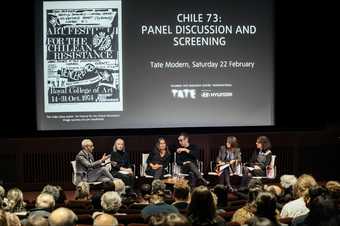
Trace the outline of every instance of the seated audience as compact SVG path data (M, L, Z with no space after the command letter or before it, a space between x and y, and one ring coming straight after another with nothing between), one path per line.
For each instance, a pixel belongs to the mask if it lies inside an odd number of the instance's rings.
M115 191L120 195L125 194L125 190L126 190L124 181L120 179L116 179L112 182L114 183Z
M324 225L331 226L340 225L339 211L337 208L335 200L331 196L329 192L326 188L319 186L314 186L309 189L309 200L306 206L308 207L309 211L307 214L294 218L292 222L292 226L305 226Z
M15 214L7 212L1 209L0 210L0 226L21 226L21 224L19 218Z
M302 174L298 179L293 189L294 190L294 194L297 199L294 200L289 202L283 206L281 213L281 218L294 218L303 215L307 214L310 210L306 207L306 203L309 197L308 196L308 191L310 187L318 185L317 184L315 180L312 176L306 174Z
M109 214L101 213L103 214L98 214L95 218L93 222L93 226L118 226L118 222L116 218L113 216Z
M275 194L276 200L280 200L283 194L283 192L281 188L282 187L280 187L276 185L271 185L267 186L264 186L264 190L273 194L274 196ZM281 210L283 206L283 205L277 202L277 208L280 212Z
M149 200L151 195L151 185L149 184L142 184L139 190L139 195L137 197L135 202L128 207L131 209L142 209L148 205L149 204Z
M86 182L83 181L79 183L78 184L76 187L75 196L75 200L89 200L90 192L90 185Z
M187 218L184 216L180 214L174 213L169 213L171 214L164 215L164 214L153 216L151 216L149 222L149 226L191 226Z
M108 191L115 191L115 186L114 181L105 181L107 182L103 182L102 189L96 192L91 198L92 204L95 210L96 209L101 209L101 198L104 193Z
M283 193L281 197L278 201L279 202L282 204L288 203L290 201L294 200L293 187L296 183L297 182L297 178L293 175L284 175L280 177L280 184L283 190Z
M48 219L46 217L39 215L35 215L28 217L28 219L26 224L23 225L28 226L49 226Z
M23 199L23 195L22 191L18 188L11 188L7 193L7 197L8 203L5 209L6 210L13 213L20 212L25 212L26 210L25 208L26 204Z
M117 192L114 192L110 191L112 192L107 192L102 195L101 200L101 205L103 212L111 214L117 214L117 213L120 208L122 204L122 200L120 196Z
M220 226L225 225L225 223L224 219L217 215L216 208L216 204L214 200L212 192L210 192L208 188L204 186L198 186L200 187L196 187L192 193L191 197L191 201L188 208L188 214L187 214L189 221L192 225L192 226L205 225L207 226L212 225Z
M255 203L256 208L255 215L256 217L260 217L269 219L274 226L278 226L281 225L278 220L279 218L279 213L277 209L276 203L276 199L275 195L269 192L261 192L257 197ZM251 219L249 221L251 222L255 219Z
M53 211L50 215L48 219L49 223L50 226L76 226L76 223L78 219L75 213L71 210L67 208L62 207Z
M248 200L248 201L245 205L245 206L239 209L233 214L232 221L238 223L242 225L244 224L250 219L256 215L254 215L256 211L255 201L259 193L263 191L263 185L260 179L252 178L249 182L247 190L249 191L247 196Z
M57 199L55 199L56 206L57 204L61 205L64 205L66 200L67 200L67 198L65 192L61 186L56 186L57 190L58 188L59 194L59 198Z
M58 200L59 200L60 196L60 189L58 189L58 187L51 185L47 184L49 185L44 186L42 192L40 193L45 193L49 194L53 196L55 201Z
M327 185L325 185L328 190L329 194L332 199L334 199L335 202L338 210L340 211L340 183L337 181L330 181L325 184Z
M227 207L228 203L228 192L225 186L221 184L219 184L214 187L213 192L217 197L217 208L220 209L225 209Z
M47 219L49 216L55 205L55 201L52 195L51 195L47 193L42 193L37 197L35 205L36 208L30 210L29 214L27 219L22 220L22 222L25 226L28 222L28 219L32 218L34 218L33 220L34 221L40 222L42 221L38 219L40 218L35 218L33 217L37 216L42 217Z
M144 208L143 208L141 212L142 216L145 220L147 220L152 216L160 214L179 213L178 209L175 207L164 202L165 196L164 189L154 189L150 199L150 204Z
M190 200L190 188L188 184L182 183L178 183L174 185L173 197L175 201L171 204L174 206L179 210L187 210Z

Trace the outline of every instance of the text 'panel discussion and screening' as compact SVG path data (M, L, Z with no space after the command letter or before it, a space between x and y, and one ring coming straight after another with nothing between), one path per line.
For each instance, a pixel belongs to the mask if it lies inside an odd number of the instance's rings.
M302 3L292 10L288 3L279 3L272 0L195 0L144 0L30 0L16 6L20 15L12 24L21 24L21 32L8 23L7 34L14 34L12 41L3 47L5 52L15 49L22 52L23 63L19 66L11 54L5 65L4 84L8 84L2 96L11 97L5 104L0 147L0 225L47 226L119 226L169 226L276 225L333 226L340 225L340 166L337 153L340 149L340 127L338 116L325 101L332 101L323 80L310 75L320 72L315 57L317 49L308 52L314 39L299 30L309 16L307 11L301 19Z

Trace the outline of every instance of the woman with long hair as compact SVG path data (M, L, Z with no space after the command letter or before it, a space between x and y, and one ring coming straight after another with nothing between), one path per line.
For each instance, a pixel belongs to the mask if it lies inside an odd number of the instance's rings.
M166 142L165 139L161 137L157 141L154 150L151 151L148 157L147 162L147 168L145 173L154 177L154 179L159 179L163 177L167 173L166 169L170 161L170 156L171 156Z

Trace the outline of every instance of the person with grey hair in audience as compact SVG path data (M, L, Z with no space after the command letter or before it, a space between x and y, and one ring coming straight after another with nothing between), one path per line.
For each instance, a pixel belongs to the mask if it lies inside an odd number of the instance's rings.
M101 159L94 161L93 153L94 147L94 146L93 142L89 139L84 139L81 143L82 149L76 156L76 170L77 168L76 177L77 175L76 183L77 185L80 181L95 182L97 181L102 182L110 180L114 180L114 178L106 167L102 166L102 165L109 157L104 153Z
M59 199L60 195L60 193L59 189L55 186L48 184L49 185L44 186L41 193L46 193L52 195L55 201Z
M110 191L112 192L107 192L102 195L101 200L101 204L102 208L105 213L114 214L116 214L120 208L122 204L122 200L120 196L117 192L114 192Z
M67 208L62 207L53 211L50 215L48 219L49 223L50 226L75 226L78 219L75 213L71 210Z
M53 196L47 193L42 193L37 197L35 205L36 208L32 209L29 214L27 219L23 219L21 224L26 225L29 221L29 219L35 216L40 216L47 219L49 216L55 205L55 201ZM40 220L36 220L39 221L40 223Z
M293 188L297 181L297 180L296 176L292 175L282 175L280 178L280 184L283 190L283 193L281 197L278 201L279 203L284 204L289 202L290 201L294 200L294 195Z
M98 214L95 218L93 222L93 226L118 226L118 220L113 216L109 214L103 213L102 214Z
M75 196L75 200L89 200L90 192L90 185L86 182L83 181L79 183L76 187Z

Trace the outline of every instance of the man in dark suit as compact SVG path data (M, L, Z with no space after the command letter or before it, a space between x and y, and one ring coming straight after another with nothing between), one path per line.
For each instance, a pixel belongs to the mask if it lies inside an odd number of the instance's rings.
M100 160L94 161L94 158L92 154L94 147L93 142L89 139L84 139L82 142L82 150L78 153L76 157L77 183L81 181L93 182L100 181L104 182L105 181L112 181L115 179L114 178L110 173L107 168L106 168L101 164L105 162L105 160L109 158L104 152L104 154Z

